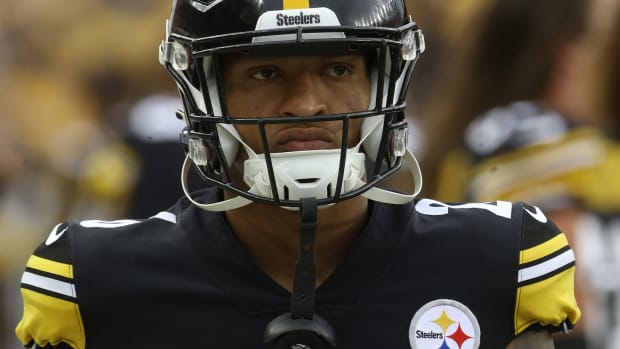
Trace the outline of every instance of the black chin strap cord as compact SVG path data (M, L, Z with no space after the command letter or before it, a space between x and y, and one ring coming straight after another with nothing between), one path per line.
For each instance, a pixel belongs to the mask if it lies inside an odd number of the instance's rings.
M317 225L317 203L316 198L301 198L301 221L300 242L298 259L295 266L294 273L293 287L291 301L291 318L295 319L299 318L312 319L314 315L316 279L315 252L316 229Z
M299 255L295 266L291 299L291 311L275 318L267 325L264 335L264 342L272 344L272 348L283 349L297 348L318 349L335 347L336 341L335 334L328 322L314 312L315 308L316 273L315 258L315 243L317 223L317 198L311 198L302 198L300 213L301 223Z

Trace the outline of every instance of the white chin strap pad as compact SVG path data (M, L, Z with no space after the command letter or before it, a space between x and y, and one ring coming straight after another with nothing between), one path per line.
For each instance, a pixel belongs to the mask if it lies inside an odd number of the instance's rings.
M299 151L280 153L271 153L271 159L278 197L282 200L298 200L305 197L314 197L318 199L324 199L334 196L338 179L340 158L341 153L340 149L326 149L322 150ZM253 189L249 191L262 196L271 198L273 189L269 179L267 166L263 153L255 158L250 158L244 162L244 181ZM365 169L365 156L354 149L349 149L347 153L343 176L341 192L347 192L359 187L363 184L362 180Z

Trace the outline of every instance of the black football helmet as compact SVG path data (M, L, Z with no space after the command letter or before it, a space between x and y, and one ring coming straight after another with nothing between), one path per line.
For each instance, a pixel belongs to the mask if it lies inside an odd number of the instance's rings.
M236 198L215 203L195 203L204 209L218 211L239 207L253 201L263 202L291 208L299 207L301 197L315 197L320 205L326 205L361 194L372 200L393 203L409 202L421 188L421 177L417 162L407 147L407 125L404 114L406 93L416 61L424 49L423 34L409 17L403 0L175 0L170 18L166 25L166 37L160 47L160 61L175 79L185 108L178 113L188 124L181 137L186 147L187 155L182 177L183 187L189 198L186 178L189 168L194 164L203 180L237 194ZM370 103L367 109L340 114L305 116L263 116L231 117L223 84L222 63L229 54L294 56L360 52L367 57L371 87ZM342 123L342 146L338 149L284 152L280 153L270 152L264 129L275 123L307 123L337 121ZM407 194L379 187L385 178L398 170L404 161L413 175L414 188ZM259 155L240 138L235 125L255 125L256 131L262 135L263 153ZM244 174L235 176L232 166L241 152L245 152ZM360 134L348 134L349 121L364 118ZM347 147L350 137L359 142L355 147Z

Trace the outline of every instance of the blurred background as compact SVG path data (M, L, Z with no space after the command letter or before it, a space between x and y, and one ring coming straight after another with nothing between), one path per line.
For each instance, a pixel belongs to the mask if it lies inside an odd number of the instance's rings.
M410 12L425 33L427 49L417 66L409 98L410 144L425 172L424 195L447 201L525 200L542 206L567 234L579 257L578 298L585 316L577 329L557 342L556 348L620 349L620 149L618 142L620 131L620 0L407 0ZM181 193L178 179L183 153L177 137L183 125L173 114L180 106L173 81L159 64L157 53L171 5L170 0L67 0L60 3L47 0L0 0L0 348L20 348L12 332L22 313L18 282L28 256L58 222L70 219L95 219L146 218L171 205Z
M178 178L183 152L178 140L183 123L175 118L175 111L180 105L174 84L158 61L158 46L164 36L164 22L170 12L171 2L145 0L115 1L88 0L55 2L44 0L0 0L0 268L1 288L0 347L10 349L21 347L14 337L14 328L22 313L18 287L21 271L29 255L56 224L66 219L148 217L171 205L181 195Z

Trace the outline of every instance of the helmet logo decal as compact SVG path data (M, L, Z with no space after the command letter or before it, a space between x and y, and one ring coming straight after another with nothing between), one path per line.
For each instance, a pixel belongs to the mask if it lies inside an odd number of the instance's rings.
M306 9L294 9L275 11L268 11L262 14L257 21L256 30L274 29L283 27L312 26L339 26L340 22L336 14L331 10L327 8L308 8ZM316 38L325 38L344 37L344 33L337 33L332 32L328 33L306 33L303 37ZM291 39L295 39L295 33L288 37L286 33L282 35L272 35L272 40L279 39L284 40ZM263 41L268 40L267 38L257 37L253 40Z
M308 8L310 7L309 0L283 0L283 9L301 9Z
M297 15L286 15L281 13L277 14L276 19L278 27L279 26L305 25L312 24L319 24L321 20L320 14L314 14L308 15L301 12Z
M439 299L427 303L416 312L412 319L409 330L409 338L412 349L477 349L480 344L481 331L477 320L474 314L463 304L453 300L443 299Z

